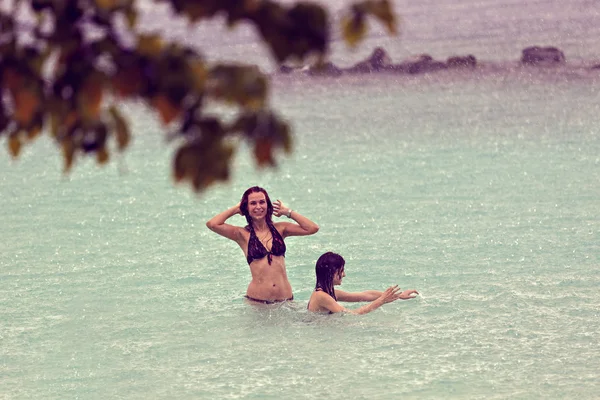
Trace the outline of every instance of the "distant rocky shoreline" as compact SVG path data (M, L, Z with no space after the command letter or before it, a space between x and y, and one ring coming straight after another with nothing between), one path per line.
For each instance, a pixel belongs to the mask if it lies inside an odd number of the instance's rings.
M347 74L367 74L385 72L394 72L404 74L420 74L452 69L474 69L480 64L474 55L453 56L444 61L436 60L428 54L422 54L395 65L385 49L377 47L368 58L348 68L340 67L330 62L319 65L299 67L284 65L280 66L278 74L302 74L310 76L320 76L335 77ZM523 49L520 61L520 65L539 66L557 66L566 64L566 58L563 51L555 47L532 46ZM600 71L600 64L587 66L587 69Z

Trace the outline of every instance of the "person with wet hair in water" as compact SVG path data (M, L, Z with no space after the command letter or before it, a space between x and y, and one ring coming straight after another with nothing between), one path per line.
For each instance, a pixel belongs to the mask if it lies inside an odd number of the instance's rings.
M206 224L209 229L223 236L236 242L241 248L249 265L252 278L246 292L246 298L252 302L257 303L271 304L293 299L292 288L287 277L285 259L286 247L284 239L290 236L303 236L315 234L319 229L318 225L294 210L286 206L279 199L272 203L266 190L257 185L246 190L238 204L218 214L209 220ZM237 214L243 215L246 219L248 225L244 227L227 224L227 220ZM276 223L272 221L273 214L277 217L285 216L294 222L281 221Z
M370 290L359 292L346 292L333 287L337 285L341 285L343 277L345 277L345 261L343 257L338 254L331 252L327 252L320 256L316 264L316 285L307 306L308 310L314 312L327 312L331 313L348 312L355 314L365 314L375 310L383 305L400 299L405 300L411 299L418 295L417 291L413 289L402 291L397 285L391 286L384 291ZM349 302L371 302L357 309L347 309L338 303L338 301Z

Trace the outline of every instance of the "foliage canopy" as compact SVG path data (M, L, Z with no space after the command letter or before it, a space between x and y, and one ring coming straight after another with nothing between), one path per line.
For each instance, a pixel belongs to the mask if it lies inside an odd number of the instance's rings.
M217 181L228 179L233 154L241 141L249 141L258 166L276 166L275 153L279 148L289 153L293 147L289 124L268 105L269 79L256 66L235 64L208 64L197 49L167 40L163 34L139 32L137 0L13 0L11 4L0 9L0 136L6 137L9 152L16 159L24 146L44 132L53 137L62 153L66 173L70 170L79 156L95 156L100 165L109 161L111 151L125 151L131 140L130 127L118 104L125 101L142 101L157 114L164 125L178 139L173 164L174 180L190 182L195 191L201 191ZM240 22L253 24L276 61L282 63L291 60L303 61L314 55L321 65L327 57L330 38L330 17L324 6L304 1L284 6L270 0L153 0L158 4L167 4L175 14L193 23L223 15L229 28ZM346 10L341 29L347 43L353 47L365 36L367 16L372 15L383 23L391 34L396 32L396 21L388 0L363 0ZM234 107L237 116L228 122L221 115L206 114L205 107L208 102L225 103Z

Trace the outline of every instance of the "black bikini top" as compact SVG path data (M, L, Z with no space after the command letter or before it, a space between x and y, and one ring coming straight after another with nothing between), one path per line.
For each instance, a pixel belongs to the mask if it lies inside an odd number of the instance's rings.
M272 260L272 255L279 256L285 256L286 248L283 238L274 226L275 225L269 225L272 236L272 244L271 249L269 252L258 238L252 226L246 227L250 232L250 237L248 242L247 261L249 265L253 260L263 259L266 255L270 266Z

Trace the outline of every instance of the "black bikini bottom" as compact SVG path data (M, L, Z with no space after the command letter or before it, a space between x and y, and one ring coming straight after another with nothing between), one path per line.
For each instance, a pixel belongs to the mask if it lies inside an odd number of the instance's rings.
M245 298L254 302L265 304L275 304L293 300L293 296L290 298L283 300L265 300L253 298L249 296L245 295Z

